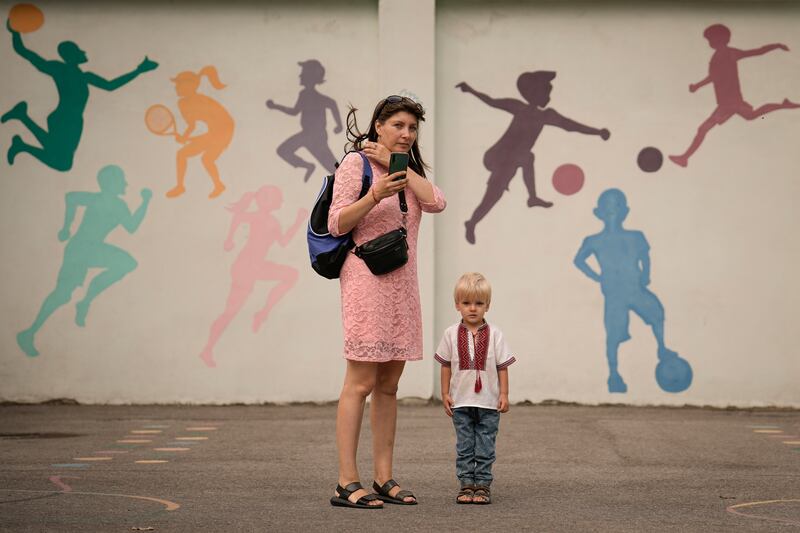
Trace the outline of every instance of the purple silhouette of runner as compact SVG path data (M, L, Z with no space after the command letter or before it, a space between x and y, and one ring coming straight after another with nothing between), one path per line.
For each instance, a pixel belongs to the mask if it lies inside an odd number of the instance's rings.
M511 123L506 131L501 137L484 155L484 165L490 172L485 195L469 220L465 222L466 239L470 244L475 244L475 227L489 212L499 200L518 170L522 169L523 179L529 194L527 205L531 207L539 206L548 208L552 206L552 202L546 201L538 196L535 189L534 156L532 149L544 126L555 126L567 131L576 131L584 134L600 136L605 141L611 136L609 130L589 127L563 116L554 109L545 107L549 103L552 83L557 73L550 71L537 71L522 73L517 80L517 87L525 101L509 98L494 98L475 90L465 82L458 83L456 87L475 96L487 105L513 114Z
M294 106L290 108L276 103L269 98L266 102L266 107L294 116L300 113L301 131L284 141L276 150L278 155L293 167L306 169L304 182L308 181L316 168L314 164L303 159L296 154L299 148L306 148L329 173L334 173L337 160L329 148L326 127L326 113L329 109L336 124L333 133L341 133L342 129L341 117L337 104L333 99L318 92L315 86L324 82L325 70L319 61L311 59L297 63L301 66L300 85L303 87Z
M709 73L701 82L689 84L689 91L693 93L709 83L713 84L717 102L717 106L710 116L701 124L691 144L682 155L670 155L669 159L679 166L686 167L690 157L700 146L709 130L716 125L721 125L736 114L749 121L776 110L798 108L800 104L784 99L782 103L773 103L765 104L756 109L744 100L741 89L737 62L742 59L761 55L777 49L788 51L788 47L782 43L769 44L756 49L741 50L727 46L731 36L729 28L721 24L714 24L705 29L703 36L708 40L710 47L715 50L709 63Z

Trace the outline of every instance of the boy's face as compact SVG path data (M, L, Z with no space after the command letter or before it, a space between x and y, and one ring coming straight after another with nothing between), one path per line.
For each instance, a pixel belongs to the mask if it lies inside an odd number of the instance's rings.
M465 325L470 326L477 327L483 324L485 314L489 308L489 302L477 297L471 296L462 296L457 299L455 306L460 313Z

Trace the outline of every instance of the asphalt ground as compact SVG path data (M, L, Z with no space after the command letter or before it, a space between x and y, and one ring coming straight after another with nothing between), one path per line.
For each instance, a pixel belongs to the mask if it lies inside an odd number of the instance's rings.
M422 404L400 406L395 454L395 478L419 497L419 506L393 506L367 511L333 507L328 503L336 482L335 406L138 406L0 405L0 531L214 531L539 531L680 532L800 531L800 410L729 410L611 406L517 405L501 418L491 506L456 505L454 431L441 406ZM371 450L368 420L365 416L359 459L363 482L371 484Z

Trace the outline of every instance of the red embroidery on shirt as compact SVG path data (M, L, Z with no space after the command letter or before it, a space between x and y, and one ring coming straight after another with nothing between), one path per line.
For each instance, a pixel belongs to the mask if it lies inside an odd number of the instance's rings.
M476 369L475 393L481 392L482 384L480 376L480 371L485 369L486 361L488 352L489 336L489 329L488 325L484 325L479 329L474 337L474 359L470 361L469 344L469 338L470 332L463 324L459 326L458 335L459 370Z

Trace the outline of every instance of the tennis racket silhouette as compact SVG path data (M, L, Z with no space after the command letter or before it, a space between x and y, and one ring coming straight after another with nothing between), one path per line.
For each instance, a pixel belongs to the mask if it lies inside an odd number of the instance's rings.
M166 106L159 104L150 106L146 111L145 116L145 124L152 133L163 136L173 136L177 142L179 137L176 129L175 118L171 111Z

